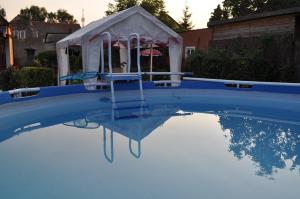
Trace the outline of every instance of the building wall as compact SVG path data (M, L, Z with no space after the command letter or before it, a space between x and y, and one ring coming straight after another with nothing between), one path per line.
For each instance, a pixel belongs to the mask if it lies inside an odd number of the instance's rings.
M181 34L181 35L183 38L184 55L183 56L185 59L188 55L188 50L190 49L207 51L209 47L209 44L212 39L212 30L209 28L205 28L207 29L201 29L188 31Z
M51 45L45 43L44 41L47 34L52 33L66 33L70 34L79 29L81 27L77 24L62 24L52 23L38 22L24 21L23 19L16 17L11 23L13 31L14 43L13 41L14 47L14 57L15 65L19 66L23 66L29 64L27 58L27 54L26 49L35 49L35 56L42 52L50 50L55 50L55 44Z
M295 15L284 15L282 16L275 16L267 18L255 19L247 21L238 22L219 25L212 27L213 33L213 40L222 40L231 39L239 37L257 37L266 34L284 34L293 33L295 30Z

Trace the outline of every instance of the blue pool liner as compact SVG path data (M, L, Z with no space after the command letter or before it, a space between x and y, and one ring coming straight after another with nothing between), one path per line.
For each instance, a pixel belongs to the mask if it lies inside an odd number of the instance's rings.
M279 83L270 85L268 84L264 85L263 83L259 84L251 84L251 88L241 88L227 87L224 82L215 82L207 80L207 81L203 80L199 81L187 80L182 81L180 86L176 87L160 87L156 86L153 82L143 82L143 89L161 89L159 90L166 89L215 89L236 91L257 92L284 93L282 94L300 94L300 86L295 86L284 85ZM110 89L102 90L97 90L91 91L86 89L84 85L80 84L80 85L57 86L47 87L41 87L39 93L35 96L14 99L9 92L0 92L0 105L8 103L24 101L48 97L60 96L67 95L85 93L89 93L110 92ZM138 90L138 83L115 83L115 90Z

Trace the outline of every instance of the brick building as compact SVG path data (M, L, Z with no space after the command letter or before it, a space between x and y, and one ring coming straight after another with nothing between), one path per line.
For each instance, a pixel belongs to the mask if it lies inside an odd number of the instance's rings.
M63 38L77 30L81 28L79 24L47 23L45 22L37 22L29 20L25 20L19 16L16 16L10 23L13 30L14 45L15 65L19 66L30 65L34 61L34 57L41 52L52 50L55 50L55 45L57 41Z
M1 16L0 17L0 70L2 70L9 67L13 65L13 52L12 33L11 28L7 20Z
M208 28L204 28L206 29L201 29L193 30L182 33L181 34L182 38L183 37L184 56L183 56L185 60L192 52L196 50L200 50L207 51L209 47L209 44L212 39L213 35L212 34L212 30Z

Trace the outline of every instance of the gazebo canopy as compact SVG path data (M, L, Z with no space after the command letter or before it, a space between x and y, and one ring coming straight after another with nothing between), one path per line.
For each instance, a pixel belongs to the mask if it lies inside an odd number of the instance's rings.
M84 27L63 39L57 43L57 48L59 71L59 76L67 75L69 72L69 66L68 55L66 49L67 48L74 45L82 47L83 69L84 72L99 71L100 53L100 42L99 35L104 32L109 32L112 36L112 40L116 42L127 38L132 33L137 33L141 36L141 40L150 40L155 44L163 44L169 47L170 63L170 72L181 72L182 44L182 37L138 5L131 8L93 22ZM120 49L120 56L121 58L120 62L124 61L127 62L126 49Z

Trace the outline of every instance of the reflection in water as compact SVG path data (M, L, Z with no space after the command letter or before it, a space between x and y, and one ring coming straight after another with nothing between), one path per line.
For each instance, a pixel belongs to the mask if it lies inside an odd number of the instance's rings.
M103 147L104 155L107 161L111 163L113 163L114 159L114 147L113 136L114 132L112 130L110 133L110 155L108 155L107 150L107 142L106 135L107 137L107 132L105 127L103 127Z
M98 129L101 125L103 129L103 146L104 156L108 162L113 163L114 159L114 133L118 133L128 138L128 149L131 155L137 159L141 157L142 152L141 151L142 140L154 131L158 127L160 126L170 118L177 116L184 116L192 114L190 113L186 113L181 111L177 106L167 105L158 105L150 107L142 107L131 109L124 108L117 111L114 108L110 111L97 110L88 112L85 118L81 119L77 119L73 121L64 123L65 126L87 129ZM109 134L110 138L108 140L107 138Z
M229 150L239 159L246 157L248 157L257 164L258 168L257 175L264 176L272 176L277 169L283 169L287 167L287 161L293 162L289 169L292 170L299 168L300 164L300 122L296 122L272 119L268 118L263 118L246 115L233 114L226 112L228 113L219 113L219 121L224 131L229 130L229 137L230 141Z
M300 170L300 122L299 112L287 111L283 111L279 109L264 109L246 106L242 106L238 107L229 105L193 104L181 104L172 105L158 104L149 106L145 111L147 114L143 115L139 115L139 110L124 109L122 113L118 113L118 120L112 116L115 114L111 108L91 108L76 112L62 111L58 113L54 113L50 112L44 115L38 115L34 113L26 113L4 119L0 130L0 143L18 134L63 123L66 127L86 129L103 129L103 146L104 156L108 162L113 163L115 159L114 152L114 134L121 134L128 139L128 150L131 155L137 159L142 156L142 141L156 129L172 117L181 116L188 116L192 113L205 113L219 115L219 122L223 130L229 133L229 151L233 153L239 160L248 157L258 166L257 175L262 176L272 176L279 169L283 169L289 167L290 170ZM292 162L290 167L288 162Z

